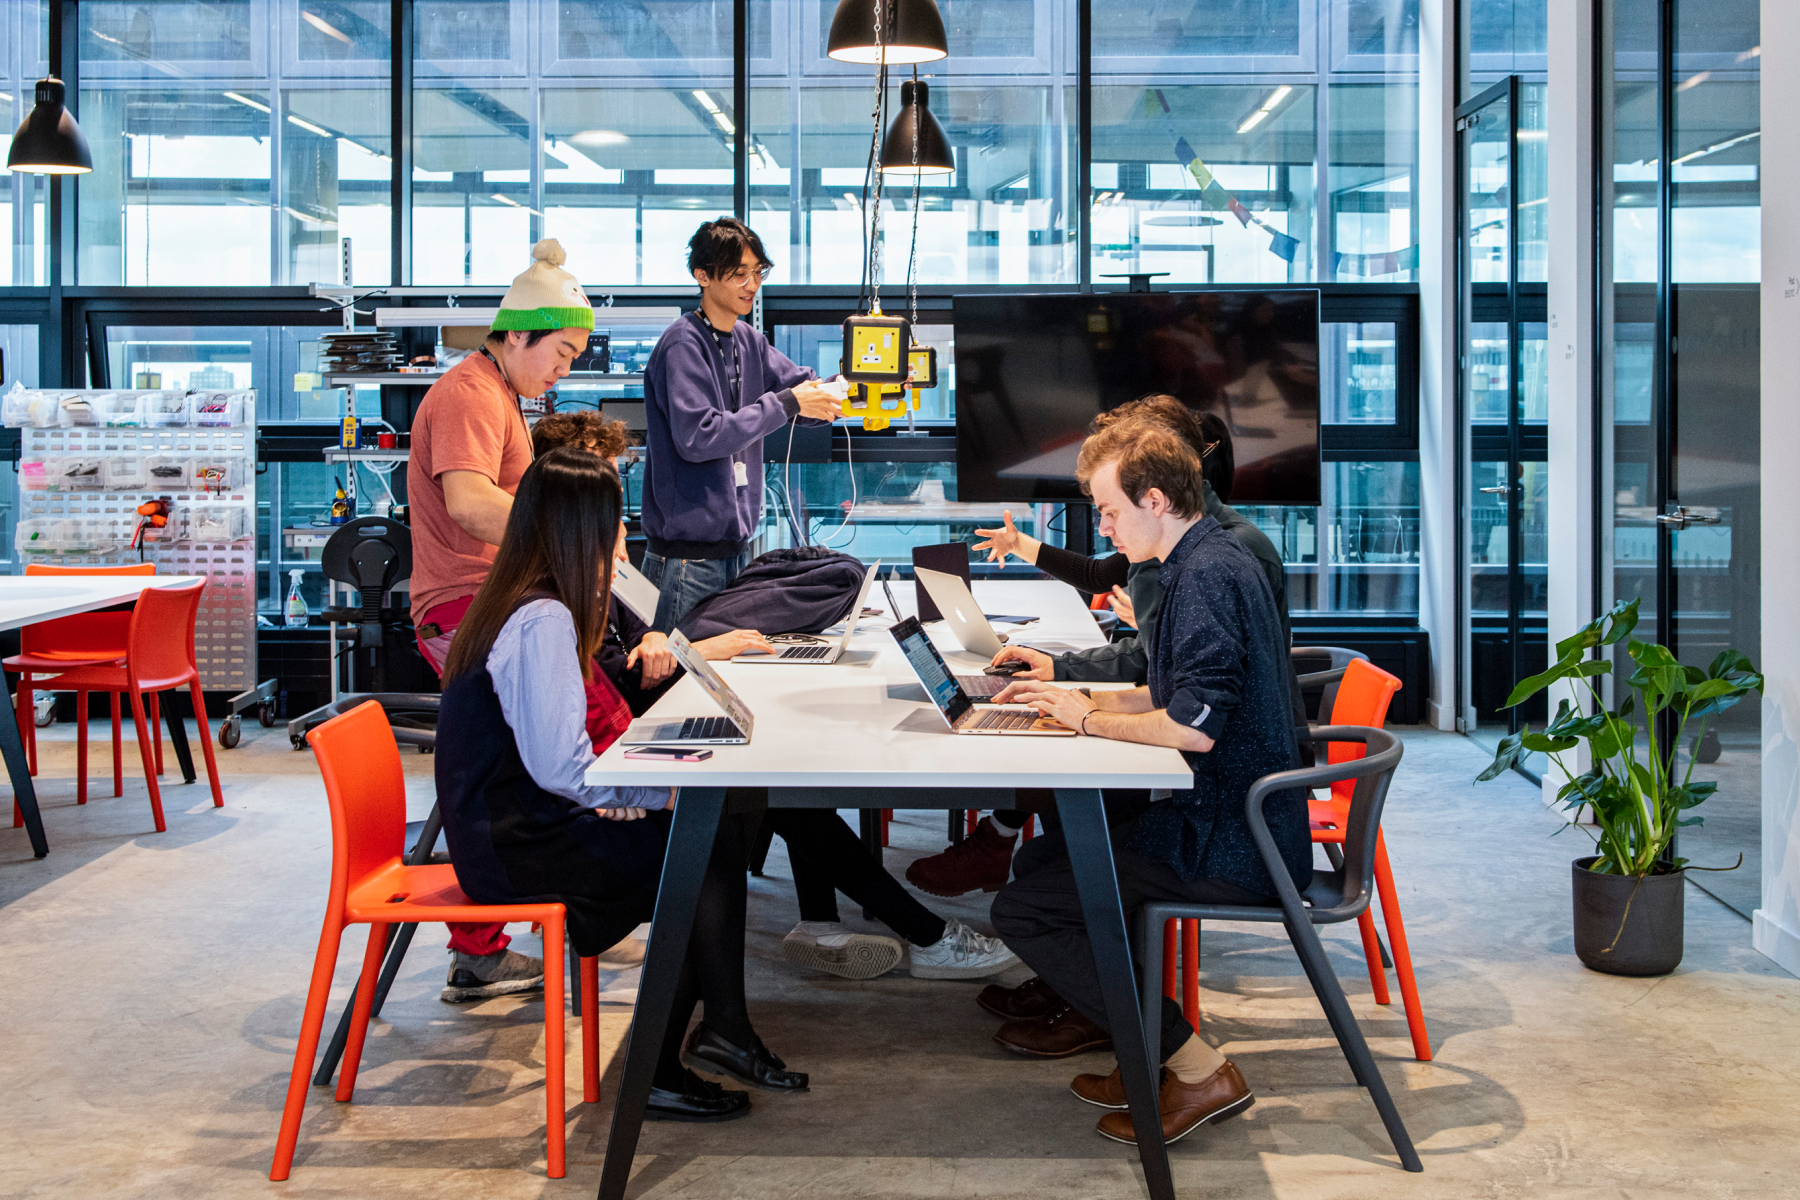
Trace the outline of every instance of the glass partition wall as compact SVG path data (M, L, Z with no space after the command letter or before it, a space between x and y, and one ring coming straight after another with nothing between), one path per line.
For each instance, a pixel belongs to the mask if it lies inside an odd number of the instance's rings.
M761 232L775 261L760 320L779 345L826 371L861 268L860 197L869 144L873 73L824 54L834 0L253 0L84 0L79 9L21 0L0 19L0 50L15 97L46 69L51 22L79 13L60 46L80 67L74 107L96 153L96 172L75 184L63 282L77 285L45 327L52 380L121 384L139 350L243 338L272 436L263 550L274 593L291 558L282 530L306 522L332 481L309 446L327 442L347 393L317 386L317 332L335 313L301 286L338 283L346 238L356 285L466 290L456 303L485 306L524 264L531 241L554 235L593 294L616 300L615 327L633 305L692 305L684 243L701 220L736 211ZM841 424L827 454L769 469L768 545L803 534L867 557L896 557L914 541L959 538L998 515L957 506L952 296L974 288L1123 288L1115 274L1158 271L1158 286L1304 284L1324 291L1322 505L1249 510L1289 558L1295 610L1357 621L1410 621L1418 607L1417 333L1417 3L1412 0L1208 0L1172 7L1111 0L941 0L951 57L921 68L957 168L913 191L890 180L883 201L886 307L899 308L916 238L921 329L940 349L944 381L924 396L909 439ZM641 420L641 377L568 384L556 400ZM363 386L348 401L362 417L405 423L423 389ZM1085 513L1018 505L1014 516L1044 537L1087 545ZM40 283L52 232L14 222L13 282ZM48 198L40 180L13 180L14 213ZM430 332L407 331L407 354L431 351ZM197 300L172 312L165 287ZM439 305L443 296L363 301ZM239 312L246 288L273 289Z
M1598 211L1602 406L1595 444L1601 556L1595 599L1602 605L1639 598L1641 630L1672 648L1683 663L1703 667L1726 647L1760 656L1759 505L1760 346L1759 7L1753 0L1611 0L1601 7ZM1677 749L1683 761L1696 756L1721 788L1702 810L1704 823L1681 831L1678 853L1702 866L1729 866L1743 854L1739 869L1689 877L1747 917L1760 901L1760 707L1748 702L1729 710L1705 736Z

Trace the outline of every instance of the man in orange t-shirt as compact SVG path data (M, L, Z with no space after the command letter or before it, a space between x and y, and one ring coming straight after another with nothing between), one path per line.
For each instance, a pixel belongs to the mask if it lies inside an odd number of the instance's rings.
M518 482L532 459L532 438L519 406L519 396L540 396L567 374L573 359L585 349L594 323L591 307L573 276L559 269L565 255L557 242L549 238L532 247L533 264L513 282L483 346L448 371L427 393L413 421L407 483L413 545L411 608L421 652L440 674L456 628L488 574L506 526ZM442 1000L457 1003L535 989L543 980L542 960L512 952L501 924L451 924L449 947L453 957Z

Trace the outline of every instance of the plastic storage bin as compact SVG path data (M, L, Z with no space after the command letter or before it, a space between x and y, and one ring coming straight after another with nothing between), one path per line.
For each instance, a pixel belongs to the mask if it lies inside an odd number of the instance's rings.
M103 460L101 476L106 491L138 491L147 486L144 457L140 455L114 455Z
M201 427L229 427L243 424L245 400L248 393L240 391L197 391L189 394L192 424Z
M146 427L185 427L191 424L191 410L187 394L174 391L155 391L141 393L142 417Z
M230 542L245 536L246 523L244 510L241 506L225 505L197 505L188 509L187 535L193 542Z
M20 483L23 490L30 491L61 490L60 459L43 457L35 459L22 460L19 465Z
M196 456L189 463L189 486L191 490L207 495L218 495L240 489L243 485L245 470L244 460L237 456Z
M190 475L190 467L188 458L162 455L152 455L143 457L146 486L149 490L164 491L179 491L188 489Z
M102 473L105 461L98 458L66 457L59 460L59 475L61 490L99 490L103 488Z

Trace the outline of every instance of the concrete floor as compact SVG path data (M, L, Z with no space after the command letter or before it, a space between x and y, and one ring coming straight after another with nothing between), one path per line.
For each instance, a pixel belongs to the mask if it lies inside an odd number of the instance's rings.
M203 786L165 788L170 831L152 834L143 782L127 776L126 797L73 805L73 743L47 744L40 787L53 854L34 862L21 830L0 835L0 943L8 968L0 1078L0 1197L590 1197L597 1183L634 973L609 970L602 1024L606 1100L569 1109L569 1178L543 1177L541 1004L523 999L453 1009L437 1002L445 964L441 927L424 929L369 1047L354 1105L314 1090L290 1182L265 1179L328 879L328 820L311 755L291 752L280 733L248 729L243 747L220 755L229 779L224 810L213 810ZM1627 980L1587 972L1571 954L1567 862L1584 848L1581 833L1563 833L1523 779L1471 786L1488 755L1457 736L1411 731L1386 823L1437 1060L1413 1062L1399 1007L1376 1007L1349 927L1329 935L1339 973L1427 1165L1422 1176L1400 1172L1372 1107L1356 1087L1285 940L1265 927L1208 928L1203 998L1208 1033L1240 1065L1259 1097L1248 1117L1191 1137L1171 1150L1182 1197L1512 1197L1557 1187L1560 1198L1800 1196L1800 983L1749 949L1749 923L1696 888L1689 891L1687 961L1667 979ZM996 1023L972 1003L976 985L889 977L860 984L792 972L779 957L779 939L797 918L778 842L765 880L752 880L749 983L753 1014L766 1041L814 1079L810 1095L758 1098L751 1117L725 1126L646 1125L632 1196L1134 1197L1144 1194L1131 1152L1092 1133L1096 1113L1065 1090L1074 1072L1110 1069L1109 1055L1045 1063L1012 1058L988 1040ZM943 814L912 813L895 823L891 869L942 845ZM431 758L406 755L414 809L429 807ZM332 1014L348 993L363 937L347 937ZM986 901L933 905L984 921ZM570 1026L570 1078L578 1079L577 1036Z

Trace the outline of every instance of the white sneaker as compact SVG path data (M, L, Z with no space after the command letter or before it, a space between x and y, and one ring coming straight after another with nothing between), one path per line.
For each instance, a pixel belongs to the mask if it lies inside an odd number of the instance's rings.
M886 973L898 965L903 953L903 946L897 939L853 931L838 923L802 921L783 940L783 954L787 960L797 966L819 970L852 980L870 979Z
M914 977L930 979L977 979L998 974L1019 962L1018 958L999 938L984 936L954 917L947 917L945 936L929 947L912 947L910 972Z

